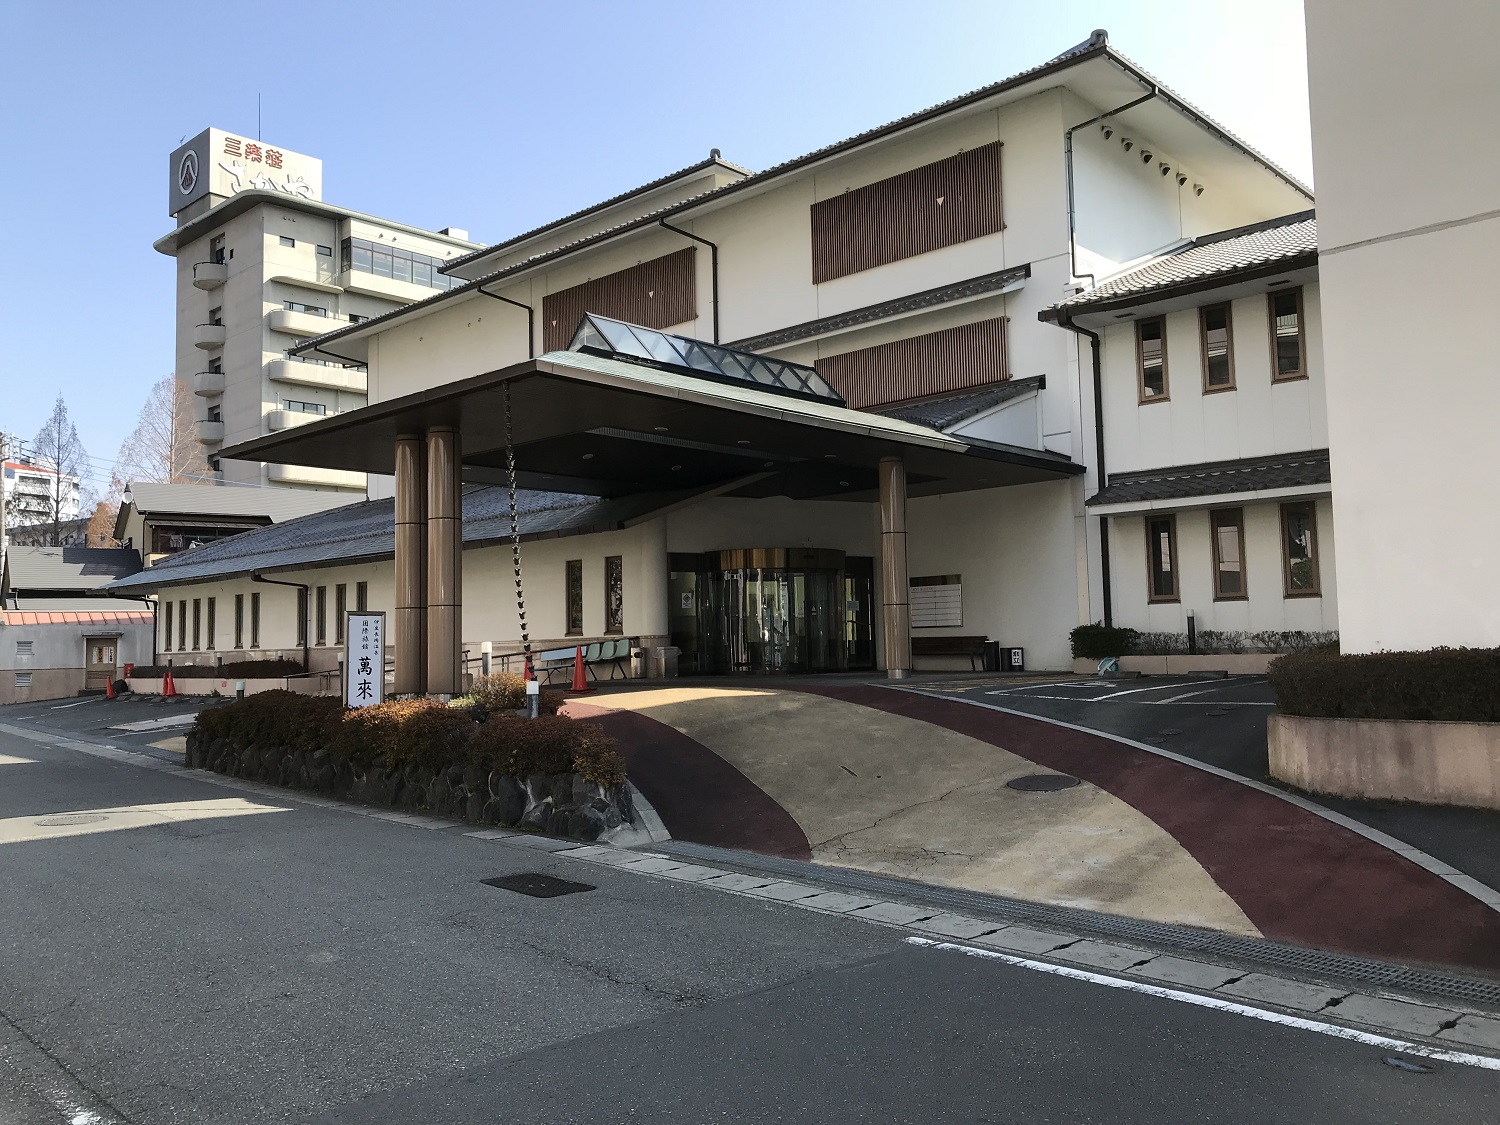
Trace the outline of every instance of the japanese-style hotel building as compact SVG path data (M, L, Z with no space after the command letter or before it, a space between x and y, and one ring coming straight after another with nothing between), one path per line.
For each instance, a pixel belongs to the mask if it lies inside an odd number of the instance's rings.
M365 405L290 429L226 431L222 464L368 474L371 500L188 551L121 583L181 604L212 599L227 628L216 653L162 651L181 660L309 651L314 668L337 663L344 609L364 605L389 614L397 691L453 692L485 640L502 652L520 640L510 537L507 448L515 454L527 620L536 648L628 637L644 647L677 646L685 673L910 668L912 639L979 635L1025 651L1030 668L1070 667L1069 630L1101 618L1144 629L1183 630L1190 610L1201 629L1336 629L1315 232L1309 190L1143 72L1097 35L1039 67L759 173L710 159L513 239L450 256L451 241L426 235L444 280L432 295L287 348L285 367L317 361L368 366ZM178 247L277 250L278 228L236 233L233 199L195 216ZM312 241L340 252L333 215ZM345 301L358 264L328 279Z

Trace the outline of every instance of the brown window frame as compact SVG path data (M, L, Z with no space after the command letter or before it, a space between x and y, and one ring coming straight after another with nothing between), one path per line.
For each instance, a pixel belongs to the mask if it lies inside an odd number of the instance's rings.
M327 642L327 585L320 585L315 588L315 643L319 646L325 646Z
M244 594L236 594L234 606L234 650L240 650L244 648L243 640L244 636L245 613Z
M216 597L208 597L206 601L205 615L206 651L215 651L216 647Z
M1308 378L1307 366L1308 362L1305 305L1302 285L1289 288L1281 288L1269 291L1267 297L1268 326L1271 354L1271 378L1273 383L1291 382ZM1277 298L1289 293L1295 294L1297 305L1298 329L1299 368L1296 372L1285 374L1279 373L1275 304Z
M356 588L355 610L362 613L368 610L368 597L369 583L366 581L360 581L355 584Z
M1203 386L1202 390L1205 395L1237 390L1237 384L1233 345L1234 338L1232 308L1232 302L1224 302L1216 304L1199 307L1199 323ZM1226 355L1228 362L1229 382L1221 386L1212 386L1209 381L1209 355L1208 328L1206 321L1208 313L1221 309L1225 313Z
M1179 603L1181 599L1180 582L1180 554L1177 549L1177 526L1175 513L1157 514L1147 513L1144 518L1148 588L1148 604ZM1172 556L1169 570L1172 580L1172 592L1168 595L1158 595L1156 591L1152 525L1157 522L1165 522L1169 525L1168 532L1169 549Z
M1214 601L1237 601L1248 600L1248 587L1245 542L1244 511L1241 507L1211 509L1209 513L1212 546ZM1221 525L1217 522L1219 518L1230 514L1234 516L1234 526L1238 533L1238 543L1240 586L1239 592L1225 593L1221 587L1221 564L1219 531Z
M565 636L581 636L584 630L584 616L583 559L574 559L565 561Z
M1138 389L1138 405L1153 404L1170 400L1170 379L1167 349L1167 321L1165 315L1139 319L1135 323L1135 344L1137 363ZM1144 378L1145 364L1144 360L1142 331L1145 325L1154 324L1160 325L1162 386L1162 394L1147 396Z
M162 651L168 652L173 651L174 605L173 601L163 601L163 636Z
M250 631L251 635L250 644L251 649L260 647L261 599L260 592L256 591L250 594Z
M604 573L605 635L621 635L624 631L623 564L623 556L606 556L604 563ZM618 605L615 596L618 591Z
M348 608L347 593L347 583L340 583L335 585L335 606L334 617L335 645L342 645L345 641L345 625Z
M178 640L177 647L178 651L187 651L188 607L187 599L178 599Z
M1280 505L1280 550L1283 566L1284 598L1321 597L1321 564L1318 535L1317 505L1314 500L1286 502ZM1310 589L1293 589L1291 572L1292 562L1289 547L1287 516L1291 509L1305 509L1309 516L1312 570L1314 582Z

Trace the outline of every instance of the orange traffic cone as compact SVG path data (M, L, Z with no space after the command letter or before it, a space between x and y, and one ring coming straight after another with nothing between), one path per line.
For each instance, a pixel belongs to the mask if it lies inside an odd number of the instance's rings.
M177 694L177 690L170 666L167 668L163 682L162 693L162 698L174 698Z
M105 699L112 700L116 698L116 694L113 685L113 677L111 674L106 680Z
M575 658L572 688L565 694L574 695L590 693L594 690L587 685L584 657L584 650L581 645L575 648Z

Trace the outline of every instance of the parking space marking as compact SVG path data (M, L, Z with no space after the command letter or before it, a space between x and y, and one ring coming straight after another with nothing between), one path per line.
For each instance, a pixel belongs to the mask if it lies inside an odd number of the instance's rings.
M1162 705L1175 703L1192 697L1209 694L1212 689L1204 689L1202 690L1183 693L1163 700L1139 701L1145 704Z

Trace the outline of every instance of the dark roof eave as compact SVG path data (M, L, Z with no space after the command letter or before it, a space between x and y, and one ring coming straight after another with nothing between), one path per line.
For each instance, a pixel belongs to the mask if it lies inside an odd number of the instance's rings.
M1129 294L1093 303L1075 301L1065 306L1054 306L1038 311L1039 321L1067 327L1073 324L1077 315L1093 315L1114 312L1209 291L1229 285L1250 282L1316 266L1319 256L1314 252L1271 262L1228 270L1157 288L1139 290Z

